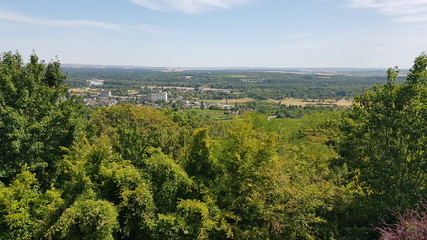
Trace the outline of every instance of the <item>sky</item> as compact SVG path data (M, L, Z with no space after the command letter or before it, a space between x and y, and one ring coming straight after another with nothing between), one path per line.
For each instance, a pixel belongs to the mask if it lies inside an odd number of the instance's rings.
M366 68L410 67L417 56L427 50L427 0L0 0L0 52L17 51L26 59L34 52L42 59L49 61L57 57L61 63L108 65L126 65L156 67L254 67L279 68L338 68L343 67Z

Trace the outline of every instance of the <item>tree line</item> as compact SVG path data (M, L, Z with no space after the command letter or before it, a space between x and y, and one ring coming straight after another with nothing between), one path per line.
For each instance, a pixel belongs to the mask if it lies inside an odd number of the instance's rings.
M364 75L358 72L352 73L342 72L338 72L326 75L320 73L300 72L291 72L251 70L242 71L234 70L225 71L223 70L187 70L180 72L163 72L158 70L146 69L129 69L109 68L105 69L77 68L63 68L68 77L65 83L72 87L81 87L87 85L87 79L95 78L105 80L103 85L97 87L114 89L118 88L133 89L138 90L142 87L147 86L153 86L166 87L170 86L181 87L189 87L198 88L203 87L232 90L233 94L228 94L224 97L222 92L198 93L203 98L209 97L216 98L241 98L250 97L258 100L273 99L281 99L286 97L320 99L331 99L348 97L351 98L362 92L364 88L368 88L375 84L386 83L386 77L376 72L369 74L369 72Z

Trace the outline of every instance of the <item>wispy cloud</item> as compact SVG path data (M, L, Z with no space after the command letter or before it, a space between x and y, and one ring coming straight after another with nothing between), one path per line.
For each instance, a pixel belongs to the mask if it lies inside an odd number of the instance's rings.
M51 27L86 27L103 29L110 30L126 30L144 32L157 35L167 33L176 32L180 30L164 26L148 24L139 24L135 25L117 24L97 21L83 20L59 20L43 19L30 16L19 13L2 11L0 9L0 20L4 20L14 22L22 23L31 25L35 25Z
M134 26L126 25L128 26L123 26L123 28L136 31L144 32L155 35L161 35L167 33L176 33L182 31L179 29L173 28L171 27L163 26L148 24L139 24L137 25L132 25Z
M22 23L38 25L44 26L55 27L91 27L104 29L117 30L123 29L123 27L117 24L96 21L84 20L55 20L38 18L25 15L19 13L0 11L0 20L4 20Z
M369 8L376 9L380 12L386 15L391 16L398 22L427 22L427 0L349 0L350 4L350 7L357 8Z
M132 2L139 5L153 10L162 11L178 11L188 13L199 13L208 11L216 9L228 9L233 7L248 4L254 0L129 0Z

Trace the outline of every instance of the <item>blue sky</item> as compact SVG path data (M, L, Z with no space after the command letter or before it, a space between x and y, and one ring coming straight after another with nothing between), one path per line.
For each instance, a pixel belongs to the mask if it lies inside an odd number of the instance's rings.
M178 67L279 67L283 68L324 67L366 67L383 68L397 65L402 68L410 67L415 57L427 49L427 0L208 0L1 0L0 5L0 52L18 50L26 59L33 50L43 59L50 60L57 56L62 63Z

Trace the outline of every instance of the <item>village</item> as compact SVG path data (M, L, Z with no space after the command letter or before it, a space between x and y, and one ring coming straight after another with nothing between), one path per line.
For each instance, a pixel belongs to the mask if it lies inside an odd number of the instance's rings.
M86 105L96 107L117 105L121 102L147 106L154 108L175 108L179 107L181 109L199 109L228 110L233 110L235 105L228 104L227 99L224 103L216 101L207 101L191 99L186 99L182 96L169 97L170 95L167 91L163 91L151 86L145 89L150 89L150 93L140 94L131 90L125 95L114 95L111 90L106 90L98 87L102 85L102 81L88 80L90 83L89 87L83 88L78 88L70 89L69 96L74 95L82 96ZM225 91L221 89L206 89L184 88L174 88L184 92L193 91ZM93 86L99 86L97 87L91 87Z

